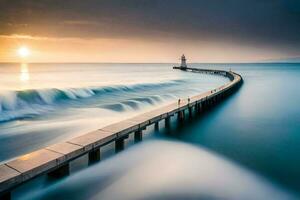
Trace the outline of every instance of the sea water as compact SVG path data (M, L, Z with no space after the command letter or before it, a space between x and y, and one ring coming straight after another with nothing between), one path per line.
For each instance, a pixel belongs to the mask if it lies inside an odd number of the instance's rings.
M162 125L159 133L150 128L145 131L146 139L141 143L129 146L120 154L104 157L101 162L88 167L83 167L62 180L51 182L44 177L32 181L16 190L12 196L17 199L299 199L300 183L300 155L300 109L299 104L300 64L192 64L193 67L233 70L243 75L244 83L240 90L207 113L186 121L183 125L178 125L175 120L171 125L171 130L165 130ZM206 91L225 83L229 80L222 77L177 71L172 69L172 64L35 64L27 65L27 70L22 70L22 65L1 65L1 107L1 160L7 160L22 154L81 134L86 131L132 116L174 101Z
M4 161L46 146L63 141L127 118L177 100L179 98L187 98L218 86L229 81L225 78L189 73L183 73L172 69L173 64L71 64L1 64L0 71L0 161Z

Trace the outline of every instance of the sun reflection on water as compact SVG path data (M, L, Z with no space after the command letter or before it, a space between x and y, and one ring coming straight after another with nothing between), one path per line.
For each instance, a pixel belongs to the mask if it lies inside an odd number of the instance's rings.
M25 82L29 81L30 77L29 71L28 68L28 64L26 63L22 63L20 67L20 81Z

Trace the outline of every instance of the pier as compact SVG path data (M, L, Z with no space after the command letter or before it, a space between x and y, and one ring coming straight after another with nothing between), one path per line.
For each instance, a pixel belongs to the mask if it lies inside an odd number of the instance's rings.
M114 143L116 152L120 151L124 149L124 141L128 138L130 134L134 134L135 141L141 141L143 136L143 132L148 126L153 125L158 130L160 121L165 121L166 127L170 126L170 119L177 116L179 120L183 120L186 111L192 116L193 111L198 114L222 101L227 96L231 94L240 87L243 81L240 75L231 71L205 69L191 68L186 67L183 71L225 76L231 81L223 85L210 91L191 97L189 103L187 99L181 101L179 105L177 101L165 106L116 123L72 139L68 141L56 144L24 155L0 165L0 199L7 200L11 200L11 191L18 186L38 176L45 175L58 178L69 174L69 163L74 160L84 155L88 154L89 162L95 162L100 160L100 152L102 147L110 143ZM183 69L180 67L174 67L174 69Z

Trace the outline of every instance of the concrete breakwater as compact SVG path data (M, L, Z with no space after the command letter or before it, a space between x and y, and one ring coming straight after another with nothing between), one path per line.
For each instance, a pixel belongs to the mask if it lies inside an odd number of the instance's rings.
M170 126L170 121L172 117L177 117L182 121L187 111L190 115L194 112L199 113L216 104L236 90L242 84L242 76L230 71L204 69L190 68L186 68L185 71L190 71L200 73L204 73L224 76L230 79L230 82L212 90L190 98L190 101L185 100L181 100L180 104L175 102L168 105L140 115L105 127L100 129L58 144L53 145L33 152L19 157L0 166L0 199L11 199L11 190L19 185L36 177L45 174L54 177L59 177L69 174L69 166L70 162L88 153L90 163L100 160L100 148L110 143L114 143L116 151L121 151L124 147L124 142L130 134L134 134L135 141L140 141L143 136L143 132L148 126L153 125L158 129L160 121L164 120L166 127ZM174 67L174 69L182 69L180 68Z

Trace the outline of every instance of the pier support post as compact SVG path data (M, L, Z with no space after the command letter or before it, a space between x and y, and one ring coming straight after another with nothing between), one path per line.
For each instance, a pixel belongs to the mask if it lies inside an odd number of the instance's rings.
M66 164L65 164L61 166L53 171L48 173L48 176L52 178L59 178L69 175L70 171L69 163L68 163Z
M155 127L154 127L157 132L159 129L159 122L155 122Z
M178 113L178 120L181 122L185 121L184 120L185 115L184 110L180 111Z
M208 102L204 101L202 103L202 111L205 111L207 108L207 103Z
M100 148L94 150L90 152L89 153L89 164L96 163L94 162L100 161Z
M192 107L189 107L188 109L189 113L189 117L192 118Z
M122 151L124 148L124 143L125 137L121 138L120 138L115 141L115 151L118 152Z
M135 131L134 136L135 143L136 142L138 142L142 140L142 136L143 136L142 134L142 130L137 130L139 131Z
M198 113L199 105L199 103L196 103L195 106L195 113Z
M203 103L201 102L200 101L199 106L198 113L201 113L203 109Z
M168 128L170 127L170 116L169 116L165 118L165 127Z

